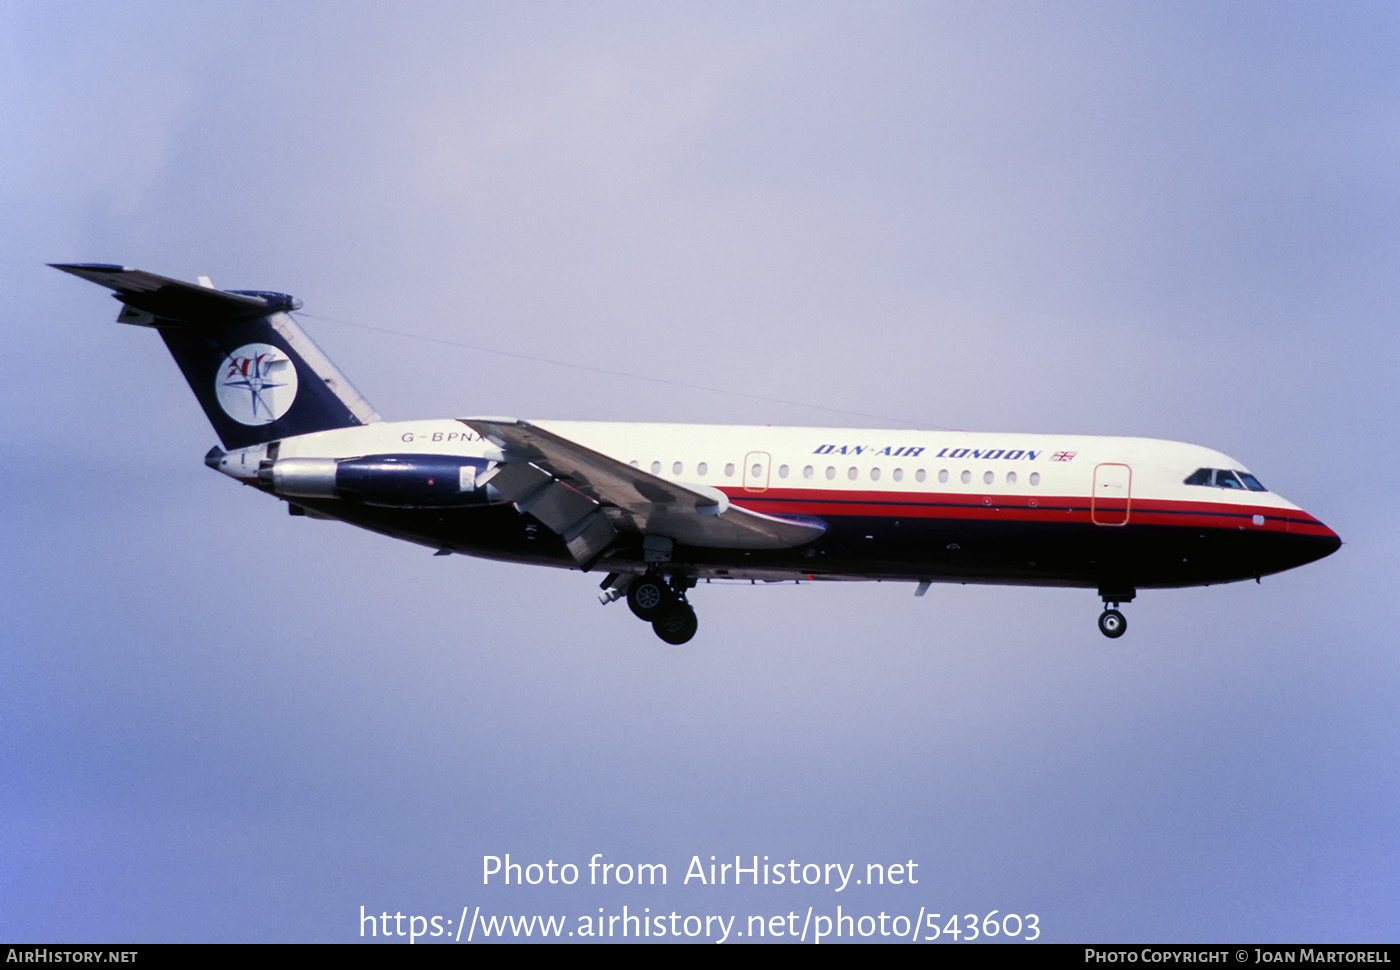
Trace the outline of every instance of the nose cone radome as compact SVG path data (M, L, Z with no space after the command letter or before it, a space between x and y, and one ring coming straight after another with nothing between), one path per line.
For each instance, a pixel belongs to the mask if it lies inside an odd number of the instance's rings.
M1303 565L1323 558L1337 551L1343 544L1339 536L1331 529L1312 516L1305 513L1305 521L1297 521L1289 523L1289 535L1296 560L1292 565Z

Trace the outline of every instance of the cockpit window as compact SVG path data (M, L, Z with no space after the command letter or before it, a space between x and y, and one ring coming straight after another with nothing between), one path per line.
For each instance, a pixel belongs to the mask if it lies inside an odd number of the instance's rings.
M1262 492L1268 491L1254 476L1246 472L1220 469L1199 468L1184 480L1184 484L1191 485L1212 486L1221 488L1240 489Z

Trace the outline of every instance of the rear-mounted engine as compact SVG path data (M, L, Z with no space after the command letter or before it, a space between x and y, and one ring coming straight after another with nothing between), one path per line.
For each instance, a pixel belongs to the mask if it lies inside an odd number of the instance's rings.
M380 455L338 460L326 458L285 458L261 462L258 473L259 485L282 497L336 499L360 502L367 505L398 508L446 508L488 504L492 500L484 483L488 471L495 463L487 460L447 456L409 454L405 455Z

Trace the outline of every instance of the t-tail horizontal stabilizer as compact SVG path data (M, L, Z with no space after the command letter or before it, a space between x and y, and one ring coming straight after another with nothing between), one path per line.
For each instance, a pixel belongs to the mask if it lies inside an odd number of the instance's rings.
M268 291L224 291L111 264L50 264L55 268L111 289L124 307L117 320L158 330L226 449L239 449L295 435L378 422L380 417L287 313L302 305L290 295Z

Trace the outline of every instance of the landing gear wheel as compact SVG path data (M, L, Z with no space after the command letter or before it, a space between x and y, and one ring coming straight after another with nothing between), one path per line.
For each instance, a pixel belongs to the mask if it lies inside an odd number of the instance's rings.
M1104 636L1111 638L1121 637L1126 631L1127 624L1124 615L1116 609L1106 609L1100 616L1098 620L1099 629Z
M681 645L692 639L698 630L698 619L693 609L685 602L674 602L653 621L653 628L658 637L671 645Z
M675 600L674 594L662 578L654 575L645 575L631 582L627 590L627 599L629 607L638 618L649 622L657 619Z

